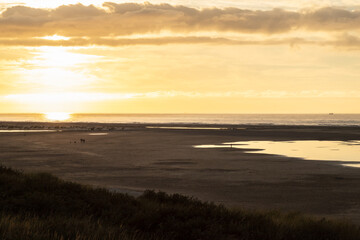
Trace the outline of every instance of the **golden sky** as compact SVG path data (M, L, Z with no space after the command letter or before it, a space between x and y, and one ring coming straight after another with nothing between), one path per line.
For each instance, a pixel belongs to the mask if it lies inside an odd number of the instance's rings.
M78 1L32 0L26 1L0 0L0 113L45 112L130 113L360 113L360 4L352 0L333 1L327 0L303 0L299 1L279 0L230 0L222 1L156 0L148 2L136 1L112 1L88 0Z

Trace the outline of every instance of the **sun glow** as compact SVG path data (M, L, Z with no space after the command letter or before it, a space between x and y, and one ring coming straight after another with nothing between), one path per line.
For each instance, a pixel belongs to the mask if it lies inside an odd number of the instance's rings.
M71 39L69 37L61 36L54 34L56 35L42 37L40 38L47 40L59 41L60 40L67 40Z
M71 118L71 114L70 113L62 112L47 112L49 113L44 113L46 119L53 121L63 121L67 120Z
M25 83L35 85L44 92L59 91L73 91L77 89L84 89L82 88L98 80L88 69L88 64L98 58L97 56L77 53L72 52L71 50L63 47L42 47L35 50L33 58L24 63L28 67L21 70L19 72L23 77Z
M35 53L35 57L29 62L35 66L40 66L44 68L54 67L61 68L70 68L89 63L100 57L98 56L90 55L77 53L73 52L71 48L63 47L38 47L38 51Z

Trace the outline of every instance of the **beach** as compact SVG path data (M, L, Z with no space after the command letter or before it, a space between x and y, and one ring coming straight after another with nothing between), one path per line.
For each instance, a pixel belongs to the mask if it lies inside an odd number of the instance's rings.
M169 193L179 193L207 201L225 205L232 208L245 208L249 209L294 211L324 217L349 220L360 225L360 168L345 167L335 162L306 160L278 155L271 155L253 152L249 153L243 149L227 148L194 148L195 145L218 144L229 142L258 140L275 141L312 140L334 140L339 141L360 140L360 127L321 126L219 125L181 125L161 124L144 125L140 124L61 123L0 123L2 129L9 132L0 132L0 164L27 172L49 172L63 179L139 196L146 189L160 190ZM53 130L56 132L10 132L16 130ZM80 139L86 140L81 144Z

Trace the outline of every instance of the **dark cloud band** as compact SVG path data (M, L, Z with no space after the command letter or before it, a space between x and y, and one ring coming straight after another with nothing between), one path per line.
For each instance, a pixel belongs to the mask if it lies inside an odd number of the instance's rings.
M343 45L356 46L360 44L357 36L345 33L360 31L360 11L353 11L335 8L323 8L314 10L296 12L277 9L266 11L247 10L235 8L220 9L216 8L197 9L183 6L177 6L166 4L146 4L128 3L118 4L107 1L101 9L92 5L86 6L81 4L71 5L64 5L54 9L44 9L21 6L14 6L8 8L0 14L0 45L45 46L82 46L97 45L116 46L146 44L158 45L167 44L192 44L201 43L224 44L306 44ZM308 40L312 38L286 38L277 34L290 33L295 30L301 30L308 31L311 37L311 32L325 31L335 33L342 36L337 40L332 41L326 40L322 41ZM236 40L223 37L224 32L255 34L263 34L268 36L262 40ZM157 34L163 31L167 31L183 35L175 37L160 37L149 38L145 37L133 38L126 37L133 34ZM209 31L219 33L217 37L194 37L192 33L201 32L205 33ZM68 36L70 40L50 40L38 38L53 35Z
M80 4L74 5L66 5L53 9L40 9L21 6L10 7L0 14L0 25L1 29L0 36L5 37L25 36L32 37L51 35L55 34L74 37L89 36L120 36L132 34L157 33L163 30L178 32L215 31L222 32L259 33L270 34L283 33L298 29L305 29L309 31L339 31L360 29L360 11L354 11L332 8L325 8L303 12L295 12L276 9L269 11L258 11L233 8L220 9L216 8L198 9L181 6L175 6L167 4L154 5L149 3L142 4L130 3L117 4L108 2L104 4L102 9L92 5L86 6Z

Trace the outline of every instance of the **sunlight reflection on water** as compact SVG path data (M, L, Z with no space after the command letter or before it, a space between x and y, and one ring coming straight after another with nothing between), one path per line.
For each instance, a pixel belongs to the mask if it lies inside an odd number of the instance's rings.
M246 149L245 152L250 153L254 152L259 153L281 155L291 157L302 158L308 160L331 161L337 161L341 163L341 165L351 167L360 167L360 141L318 141L310 140L308 141L246 141L232 142L215 145L198 145L193 147L198 148L231 148Z
M70 113L62 112L47 112L49 113L44 113L44 117L49 120L52 121L65 121L70 119L71 118L71 114Z

